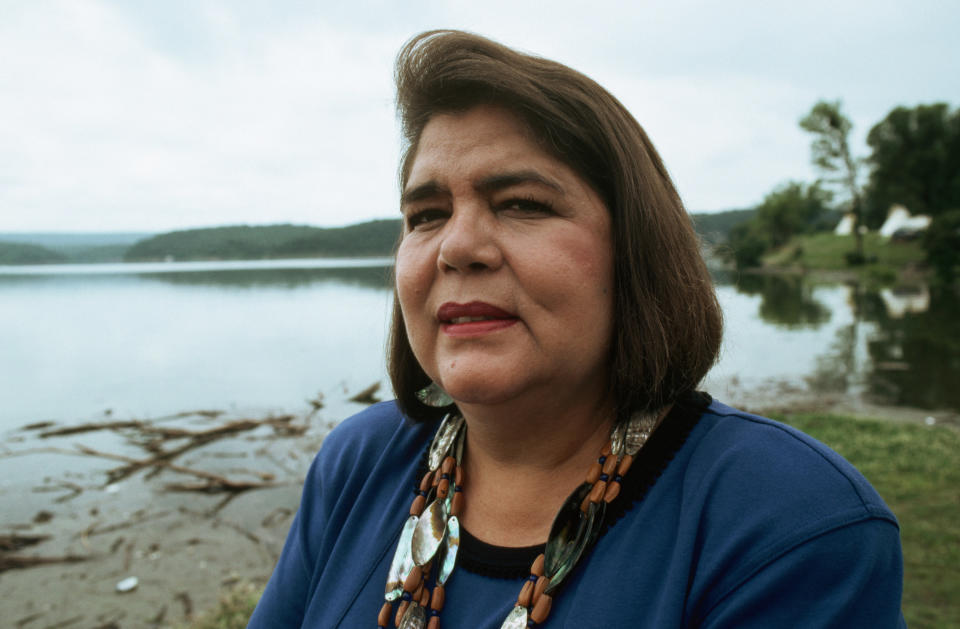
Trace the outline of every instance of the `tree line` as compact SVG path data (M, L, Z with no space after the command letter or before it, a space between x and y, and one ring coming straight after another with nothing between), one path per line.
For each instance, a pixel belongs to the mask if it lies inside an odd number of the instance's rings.
M860 228L878 229L883 223L892 204L904 205L914 214L929 214L933 220L922 241L928 260L941 276L950 278L960 260L960 111L942 103L895 108L871 129L867 137L870 155L856 156L848 141L853 124L844 113L840 102L820 101L799 122L801 128L812 135L811 158L820 178L812 183L789 181L770 192L756 208L755 216L731 229L729 241L731 255L738 267L758 266L764 253L781 246L797 235L832 229L840 214L849 212L853 218L854 249L847 254L847 262L853 266L866 262Z

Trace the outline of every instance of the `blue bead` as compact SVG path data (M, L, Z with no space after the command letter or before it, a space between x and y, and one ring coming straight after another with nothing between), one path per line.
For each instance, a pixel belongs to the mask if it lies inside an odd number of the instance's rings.
M605 481L609 480L609 476L606 474L601 474L599 478L600 481Z
M617 474L614 479L616 482L621 483L622 483L623 478L621 475Z
M537 575L531 574L530 576L529 574L528 580L532 582L536 582L539 578Z
M598 464L599 462L602 466L604 464L607 458L605 455L601 455L598 459Z
M438 610L430 609L429 611L429 615L433 617L441 615L440 614L440 612Z
M450 480L450 475L446 473L445 473L441 475L441 479L445 479Z
M402 600L406 601L410 601L412 598L412 594L408 592L404 591L401 597Z

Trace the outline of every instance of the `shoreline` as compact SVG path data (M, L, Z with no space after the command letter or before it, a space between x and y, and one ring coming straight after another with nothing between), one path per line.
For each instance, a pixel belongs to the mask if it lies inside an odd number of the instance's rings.
M0 461L18 466L37 458L42 469L53 457L76 456L62 475L50 475L1 488L6 507L0 518L0 535L15 538L42 537L39 543L0 553L0 567L13 556L60 560L50 564L0 570L0 586L6 594L0 601L0 615L15 627L169 627L186 623L216 604L224 589L245 583L261 588L269 577L299 502L303 477L327 433L342 419L364 408L364 403L343 401L333 406L312 409L279 422L273 417L255 419L185 414L180 424L162 421L165 442L136 441L145 435L156 434L161 422L113 428L39 437L52 427L35 428L13 451L6 443ZM854 402L849 397L824 395L782 384L760 390L740 391L731 386L711 392L722 402L761 414L806 413L835 413L914 423L934 423L960 429L960 414L953 411L930 411ZM151 448L164 452L184 451L169 463L139 467L125 476L116 471L142 461ZM238 421L252 423L184 449L187 444ZM135 576L139 585L128 593L117 593L117 583ZM221 480L250 487L237 491L225 489ZM188 430L193 437L176 436L176 430Z

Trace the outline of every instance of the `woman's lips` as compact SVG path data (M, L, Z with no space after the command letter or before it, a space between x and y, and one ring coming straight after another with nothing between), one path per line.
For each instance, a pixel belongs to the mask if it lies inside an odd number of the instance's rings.
M465 304L447 302L440 306L437 313L443 332L451 336L471 336L485 334L511 326L519 320L516 316L497 307L483 302L475 301Z

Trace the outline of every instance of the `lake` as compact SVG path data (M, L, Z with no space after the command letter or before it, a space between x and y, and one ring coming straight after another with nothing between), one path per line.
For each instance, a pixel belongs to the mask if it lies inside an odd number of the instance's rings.
M196 409L221 409L236 414L303 412L311 399L342 400L380 381L382 397L390 396L384 365L384 349L391 302L389 259L372 259L0 267L0 431L47 420L70 423L110 417L153 418ZM761 405L797 395L937 410L960 411L960 304L956 295L922 287L871 292L850 284L811 284L800 277L716 275L715 279L727 322L722 357L703 387L721 399Z

